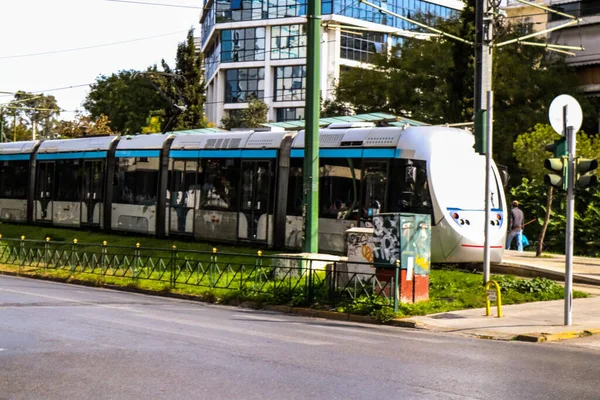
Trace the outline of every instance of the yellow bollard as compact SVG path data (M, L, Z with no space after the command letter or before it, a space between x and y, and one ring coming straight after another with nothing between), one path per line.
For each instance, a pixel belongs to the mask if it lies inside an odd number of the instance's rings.
M73 241L74 244L77 244L78 243L78 239L75 238Z
M103 246L107 246L108 242L106 240L104 241L103 242Z
M26 238L24 234L22 237L21 235L21 240L26 240L24 239Z
M491 316L491 302L490 295L495 295L496 297L498 318L502 318L501 294L500 287L496 281L491 280L486 283L485 287L486 293L486 316ZM493 289L489 290L492 283L495 287L495 294Z
M257 250L259 251L257 253L259 257L261 257L263 253L261 250Z
M136 243L136 248L140 248L140 243L138 243L140 242Z

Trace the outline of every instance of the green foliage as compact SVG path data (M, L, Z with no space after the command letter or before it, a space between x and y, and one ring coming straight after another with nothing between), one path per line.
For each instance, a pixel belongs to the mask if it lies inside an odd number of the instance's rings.
M177 121L173 130L180 130L202 128L207 127L207 121L204 115L205 91L204 75L202 72L202 58L197 53L194 41L194 30L192 27L188 32L186 41L179 43L176 54L175 69L170 68L166 62L162 59L162 66L166 74L176 74L175 76L169 77L165 75L161 79L161 84L166 92L174 99L178 99L178 105L186 107L184 111L180 113L172 105L165 108L165 117L164 121L169 121L175 114Z
M435 124L471 121L473 114L473 95L474 59L472 46L453 40L438 38L423 40L405 38L400 46L393 49L391 59L382 53L373 59L374 69L354 68L342 74L336 92L337 100L350 103L357 112L388 112ZM542 47L513 44L494 49L493 81L494 93L494 158L499 163L508 166L511 173L517 173L517 166L511 150L517 134L547 120L547 110L553 98L560 94L567 93L575 96L576 78L574 71L569 69L561 57L547 57L547 51ZM458 19L432 21L443 31L474 41L474 0L469 0ZM496 29L497 42L522 36L533 31L531 24L513 23ZM579 97L583 106L589 100Z
M123 70L109 76L102 75L96 79L96 83L92 84L90 92L85 100L84 105L94 119L103 114L107 116L110 121L109 127L114 131L123 134L132 134L139 133L146 124L146 120L152 111L170 107L144 75L139 75L133 70Z
M224 129L244 128L255 128L262 127L262 123L268 122L267 116L268 112L268 106L260 99L252 97L248 100L248 107L233 113L231 111L229 117L225 117L220 121Z
M54 96L50 95L28 93L19 90L14 96L13 105L19 107L25 108L15 110L18 117L24 119L28 122L29 128L33 130L34 124L38 137L43 138L52 138L53 129L57 121L56 119L60 114L60 109Z
M510 192L512 198L519 201L527 219L538 218L538 223L530 225L526 228L526 233L529 238L537 238L547 213L547 187L543 182L543 175L549 172L543 167L544 159L552 157L552 153L545 151L545 145L551 143L560 137L548 124L537 124L531 131L520 134L514 144L514 154L519 166L526 175L518 186L512 188ZM574 217L575 221L574 250L576 254L596 256L600 254L600 244L598 240L600 236L600 195L597 187L576 191L576 213ZM544 241L545 247L551 251L564 252L564 235L566 220L564 204L565 193L554 191L552 206L552 211ZM586 158L596 158L600 152L600 137L591 137L581 131L577 133L577 155ZM595 174L600 176L600 171L596 170Z

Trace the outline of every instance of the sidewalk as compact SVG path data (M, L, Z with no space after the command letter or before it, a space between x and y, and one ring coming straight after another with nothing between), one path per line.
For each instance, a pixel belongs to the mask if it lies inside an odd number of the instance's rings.
M491 308L493 316L485 317L485 309L473 309L409 318L413 322L426 325L426 329L459 333L488 338L503 340L510 340L514 339L528 341L558 340L571 338L592 333L600 333L600 297L577 299L573 301L571 326L564 326L564 300L502 306L503 318L496 318L496 307Z
M502 263L492 265L492 273L502 273L533 277L539 276L561 281L564 281L565 271L565 255L545 254L541 257L535 257L535 252L527 252L505 251ZM600 258L580 257L573 257L573 282L578 283L596 285L600 285Z
M473 309L409 318L419 325L423 324L430 330L453 332L494 339L536 341L567 339L593 333L600 333L600 267L600 259L584 257L573 257L573 278L575 288L597 297L574 300L572 308L572 326L564 326L564 300L503 306L503 318L497 318L497 307L492 307L492 316L486 318L484 309ZM564 283L565 271L565 256L550 254L537 258L534 252L505 251L502 263L492 265L492 272L531 277L545 277ZM590 285L582 287L577 284Z

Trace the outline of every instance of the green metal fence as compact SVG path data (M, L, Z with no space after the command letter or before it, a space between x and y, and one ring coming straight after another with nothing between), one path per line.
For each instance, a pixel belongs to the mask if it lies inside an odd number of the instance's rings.
M365 266L360 272L348 272L348 262L333 261L322 259L304 259L288 256L264 255L260 250L255 254L219 253L215 247L212 252L181 250L174 246L162 249L142 247L139 243L134 247L109 245L105 242L98 244L73 242L29 240L22 236L20 240L4 238L0 234L0 264L17 265L20 271L48 273L51 269L67 271L73 276L80 274L89 274L134 280L149 280L163 282L174 288L186 285L210 289L234 290L247 294L272 296L282 304L294 298L307 305L316 301L334 306L341 303L365 297L382 305L393 307L397 312L399 293L398 279L400 266L371 264L352 262L352 267Z

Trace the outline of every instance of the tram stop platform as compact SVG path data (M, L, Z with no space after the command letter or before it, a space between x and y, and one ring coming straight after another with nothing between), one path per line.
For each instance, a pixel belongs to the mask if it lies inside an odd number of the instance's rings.
M573 271L574 289L588 293L593 297L582 299L574 299L572 307L572 326L564 326L564 300L540 302L502 306L503 318L496 318L496 306L491 307L493 316L485 317L485 309L471 309L409 318L417 325L435 331L441 331L499 340L518 340L536 342L561 340L596 334L600 334L600 258L573 257ZM502 263L492 265L492 274L510 274L523 277L546 277L559 283L564 282L565 270L565 256L550 254L537 258L534 252L505 251Z

